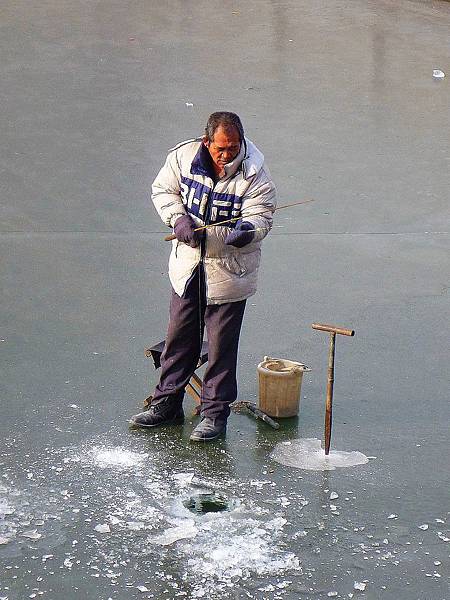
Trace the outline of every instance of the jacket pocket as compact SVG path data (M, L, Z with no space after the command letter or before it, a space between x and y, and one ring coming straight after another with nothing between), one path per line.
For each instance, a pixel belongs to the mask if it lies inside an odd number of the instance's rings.
M224 266L232 273L241 277L245 276L247 272L245 265L234 255L232 255L225 260L224 261Z
M234 253L220 259L219 259L221 263L226 270L239 277L244 277L258 269L260 253L259 251L254 251L249 253Z

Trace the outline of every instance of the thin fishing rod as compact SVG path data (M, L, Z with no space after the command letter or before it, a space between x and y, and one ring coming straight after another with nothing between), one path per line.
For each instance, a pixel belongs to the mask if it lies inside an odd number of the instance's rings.
M194 229L194 231L202 231L214 227L221 226L227 223L237 222L237 221L242 219L244 217L241 216L232 218L219 222L201 226ZM276 207L272 212L292 207L303 204L309 203L314 201L314 199L309 200L297 202ZM271 209L264 209L266 210L255 213L247 215L249 218L255 216L267 213ZM163 239L166 241L170 241L176 239L176 234L170 234Z

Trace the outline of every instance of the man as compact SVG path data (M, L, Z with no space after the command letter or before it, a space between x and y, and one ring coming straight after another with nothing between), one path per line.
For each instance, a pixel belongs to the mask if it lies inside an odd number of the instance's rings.
M165 347L161 357L161 376L148 410L132 417L131 423L141 427L152 427L183 422L184 417L182 405L185 388L198 363L205 325L208 339L208 360L201 393L201 420L190 436L191 441L209 441L224 433L231 403L237 398L236 366L239 336L247 298L256 292L257 274L260 258L260 243L272 226L272 214L275 208L275 188L261 152L245 136L240 118L233 112L216 112L209 117L204 137L181 143L172 150L152 186L152 200L163 221L174 230L175 237L169 262L169 275L172 286L169 324ZM199 230L202 226L211 224L215 226Z

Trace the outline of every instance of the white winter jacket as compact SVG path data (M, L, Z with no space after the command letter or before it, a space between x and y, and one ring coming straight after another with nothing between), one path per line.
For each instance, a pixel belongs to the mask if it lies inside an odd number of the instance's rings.
M262 154L250 140L246 139L234 161L226 165L224 176L215 183L210 175L209 152L200 138L181 143L170 152L152 187L152 199L157 211L165 224L172 227L181 215L189 214L198 225L217 223L237 216L254 225L256 230L252 242L241 249L225 244L224 240L234 227L235 223L207 228L204 242L200 247L193 248L177 240L172 241L172 250L169 262L169 276L173 288L179 296L183 295L186 285L200 261L204 262L207 304L218 304L243 300L254 294L257 287L257 273L260 261L260 243L272 226L272 214L276 205L276 191Z

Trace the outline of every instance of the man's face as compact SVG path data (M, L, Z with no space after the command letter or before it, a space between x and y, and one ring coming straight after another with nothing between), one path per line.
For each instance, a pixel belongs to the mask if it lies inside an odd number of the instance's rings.
M210 142L205 136L203 139L203 144L207 147L217 171L222 171L225 165L233 160L239 154L240 148L240 140L238 131L234 127L225 129L220 125L216 130L212 141Z

